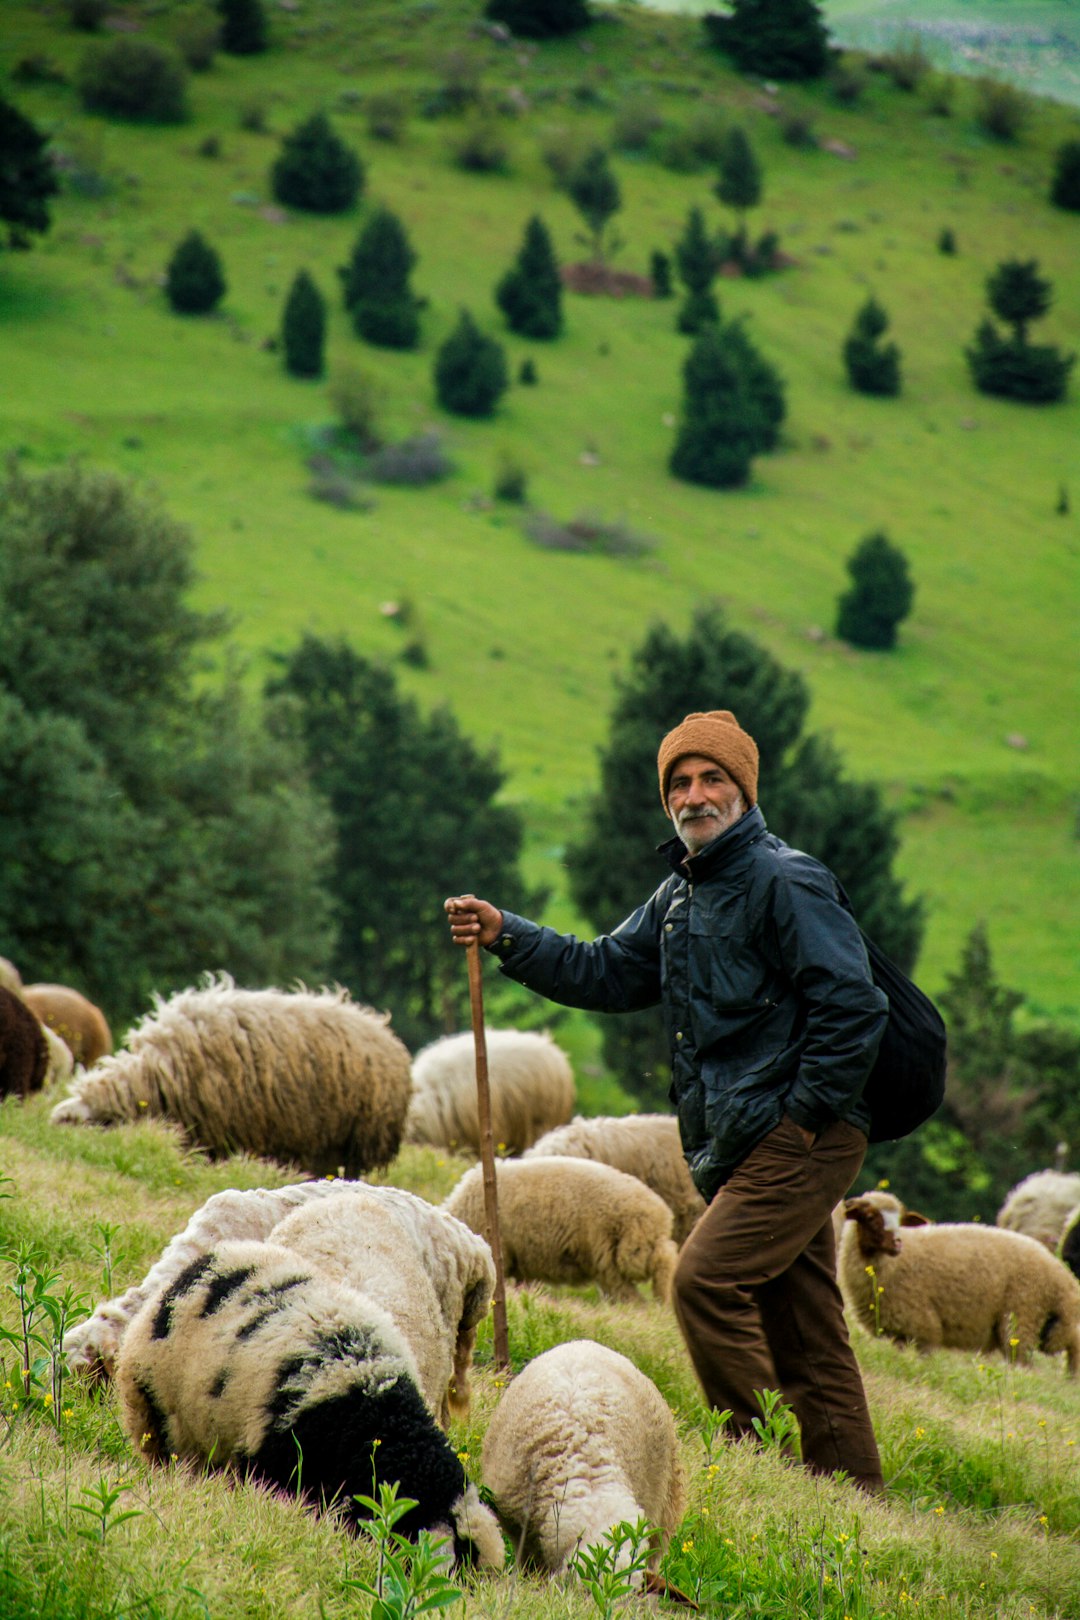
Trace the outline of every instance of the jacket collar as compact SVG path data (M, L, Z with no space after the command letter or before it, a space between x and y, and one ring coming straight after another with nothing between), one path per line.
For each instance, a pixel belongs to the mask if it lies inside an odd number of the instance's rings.
M676 874L693 882L704 881L730 865L754 842L768 830L759 806L754 806L735 823L696 855L690 856L683 841L676 836L657 847Z

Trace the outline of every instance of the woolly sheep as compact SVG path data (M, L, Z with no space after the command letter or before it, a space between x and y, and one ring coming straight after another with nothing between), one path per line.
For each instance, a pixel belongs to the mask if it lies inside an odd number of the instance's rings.
M1066 1173L1058 1170L1046 1169L1029 1175L1011 1190L996 1217L997 1227L1027 1234L1055 1252L1061 1239L1066 1218L1080 1202L1080 1173Z
M678 1252L671 1238L672 1213L661 1198L635 1178L606 1165L577 1158L543 1157L503 1161L496 1166L500 1235L506 1275L518 1280L563 1283L596 1282L604 1292L617 1299L636 1299L636 1283L649 1280L658 1300L668 1301ZM441 1206L481 1235L487 1234L482 1172L479 1166L466 1173Z
M104 1015L97 1006L76 990L58 984L38 983L24 986L20 993L25 1002L42 1022L51 1028L68 1046L74 1061L88 1068L100 1058L114 1051L112 1035Z
M472 1555L489 1567L501 1568L505 1557L501 1533L419 1394L415 1359L387 1312L365 1295L327 1277L275 1243L225 1243L192 1263L168 1289L148 1300L125 1334L116 1368L124 1427L136 1447L153 1463L174 1459L239 1475L324 1507L336 1502L351 1528L365 1515L355 1493L371 1493L373 1480L399 1481L402 1493L419 1502L396 1527L412 1537L423 1527L452 1538L455 1558Z
M15 1095L24 1097L44 1087L50 1060L50 1050L41 1022L13 991L0 987L0 1096Z
M1059 1257L1075 1276L1080 1280L1080 1203L1066 1219L1062 1233L1059 1248Z
M487 1030L486 1044L494 1142L513 1155L524 1151L549 1129L570 1120L574 1104L574 1084L570 1064L563 1050L546 1034L509 1030ZM419 1051L412 1064L413 1089L406 1126L406 1140L461 1151L480 1152L474 1041L471 1033L443 1037Z
M192 1140L219 1155L239 1150L291 1163L314 1175L342 1171L350 1177L391 1161L399 1148L409 1092L409 1057L383 1016L351 1002L345 989L321 992L237 989L225 974L201 988L184 990L166 1001L156 998L154 1010L126 1036L126 1048L77 1078L71 1097L52 1112L52 1122L106 1124L162 1115L177 1120Z
M841 1248L839 1274L846 1301L864 1328L925 1349L944 1347L987 1353L995 1350L1026 1365L1037 1348L1049 1354L1064 1352L1069 1377L1080 1371L1080 1282L1035 1239L1013 1232L972 1224L916 1224L898 1233L904 1222L921 1222L888 1193L875 1192L847 1201L847 1228Z
M623 1117L598 1116L587 1118L576 1115L570 1123L548 1132L522 1156L526 1158L549 1155L576 1157L604 1163L640 1179L664 1200L673 1212L673 1239L680 1247L706 1206L693 1183L684 1157L677 1118L662 1114L636 1114Z
M510 1384L493 1413L483 1444L482 1477L523 1564L563 1574L579 1548L599 1542L615 1524L645 1517L656 1529L650 1566L655 1566L667 1538L682 1518L685 1488L673 1415L655 1385L622 1354L589 1340L568 1341L534 1358Z

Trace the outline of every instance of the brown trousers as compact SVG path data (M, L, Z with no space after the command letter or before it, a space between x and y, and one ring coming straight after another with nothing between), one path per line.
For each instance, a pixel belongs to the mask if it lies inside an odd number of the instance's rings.
M730 1429L736 1436L753 1435L752 1418L763 1414L754 1392L764 1388L779 1390L799 1420L804 1465L817 1474L846 1470L856 1483L873 1492L883 1489L880 1461L859 1369L850 1344L837 1280L832 1211L858 1175L867 1146L865 1134L843 1121L832 1121L809 1148L788 1116L757 1145L705 1211L682 1248L673 1286L676 1316L706 1399L713 1408L731 1410Z

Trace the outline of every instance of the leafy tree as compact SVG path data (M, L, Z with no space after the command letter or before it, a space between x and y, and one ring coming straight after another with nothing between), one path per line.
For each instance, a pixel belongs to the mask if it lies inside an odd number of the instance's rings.
M221 46L226 52L236 55L250 55L262 53L267 47L267 19L262 0L217 0L217 8L221 17Z
M997 317L1012 327L1012 336L1004 337L988 317L979 325L972 346L964 352L975 384L981 392L1036 403L1054 402L1064 398L1075 355L1062 355L1055 345L1030 345L1027 336L1027 325L1047 312L1053 299L1051 283L1039 275L1037 261L1010 260L1001 262L987 280L987 297Z
M392 674L361 657L343 642L328 643L308 635L282 663L282 672L267 688L271 696L295 705L313 780L330 807L336 832L333 881L341 916L340 942L331 970L364 1001L391 1010L396 1030L411 1047L468 1022L468 994L461 956L449 942L441 900L448 894L466 891L498 894L510 909L528 908L539 898L525 894L519 867L524 832L518 812L495 801L505 779L494 755L478 751L445 707L426 715L397 691Z
M850 589L839 598L836 629L837 636L856 646L874 649L892 649L896 644L898 625L910 612L915 592L904 553L890 543L885 533L877 532L864 537L845 564L853 582Z
M93 44L87 48L77 70L77 85L85 110L138 120L142 119L164 123L182 122L188 117L187 94L188 73L176 50L134 35L120 35L106 42Z
M165 292L171 306L177 313L192 314L207 313L217 306L227 288L220 255L194 228L177 246L167 266Z
M279 203L314 213L331 214L344 212L353 206L362 192L365 178L364 167L359 157L340 139L325 112L318 112L300 124L283 139L280 152L272 167L271 177L273 193Z
M1071 211L1080 211L1080 140L1065 141L1058 149L1055 158L1055 165L1050 194L1050 199L1057 207Z
M598 791L585 808L580 839L566 852L571 891L578 909L596 931L607 931L643 901L669 871L654 847L673 833L657 795L656 754L660 738L688 712L711 709L722 698L757 741L761 760L760 793L771 831L829 864L845 886L863 926L894 959L910 970L922 932L920 903L904 899L892 868L899 843L895 815L885 807L876 787L848 780L838 753L823 738L802 733L811 697L802 676L781 666L758 642L728 626L718 605L701 606L684 637L665 624L655 624L631 654L628 672L619 679L606 743L601 752ZM669 1075L667 1050L658 1011L602 1020L605 1060L641 1102L655 1105L666 1096Z
M418 344L420 332L419 302L410 289L409 278L417 257L400 219L387 208L381 207L374 211L357 238L349 264L338 271L343 283L345 307L351 314L357 335L379 346L410 350Z
M714 247L705 226L704 217L700 208L692 207L688 213L682 235L675 244L674 255L679 277L688 293L677 317L677 329L684 334L693 335L708 325L717 325L720 320L720 309L712 289L717 267Z
M762 193L762 175L761 168L749 140L741 128L734 127L725 135L719 158L719 176L714 188L715 193L719 200L735 210L737 223L734 247L746 249L746 212L759 204Z
M308 787L287 716L256 715L233 674L208 685L204 664L223 627L221 617L196 613L186 602L193 582L190 536L153 501L114 476L65 467L34 478L12 465L0 485L0 908L12 954L31 977L76 983L118 1018L143 1009L149 992L190 984L203 969L226 969L254 983L324 976L332 942L332 917L322 881L325 815Z
M482 333L467 310L462 310L458 325L441 346L435 360L434 377L438 401L445 409L467 416L485 417L491 414L508 385L508 375L504 349L498 341Z
M505 24L515 36L540 40L558 37L577 31L589 24L592 18L585 0L487 0L485 15L491 20Z
M59 186L52 160L46 155L47 137L11 103L0 97L0 220L7 228L8 245L13 248L28 247L30 233L44 234L51 225L46 201L58 192Z
M871 295L859 310L843 347L843 356L850 383L855 390L869 395L894 396L901 392L900 353L895 343L882 344L880 340L888 328L889 318L882 306Z
M740 70L770 78L796 80L820 77L829 65L828 35L820 6L811 0L731 0L731 11L725 14L710 13L704 16L703 22L709 42L729 55Z
M496 301L506 317L510 329L525 337L544 339L557 337L562 328L562 288L557 261L548 230L539 216L534 215L527 223L521 248L514 264L499 281L495 293Z
M566 189L586 224L590 234L586 240L594 260L602 263L620 245L608 228L611 220L622 206L621 191L616 177L609 165L606 152L599 146L593 148L571 170L566 181Z
M286 370L292 375L299 377L318 377L323 374L326 321L326 302L307 269L301 269L294 279L283 311L282 336Z

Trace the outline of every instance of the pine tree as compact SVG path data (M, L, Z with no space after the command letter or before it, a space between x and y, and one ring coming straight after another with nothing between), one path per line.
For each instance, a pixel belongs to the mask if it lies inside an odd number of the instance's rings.
M820 77L829 65L828 34L819 5L812 0L731 0L731 11L728 15L706 14L703 21L709 41L730 56L740 70L769 78L796 80Z
M13 248L28 247L30 233L45 233L51 224L46 201L60 190L52 160L45 153L49 139L12 104L0 96L0 222L7 226L8 243Z
M559 37L579 30L590 23L591 17L585 0L487 0L485 16L493 21L503 23L518 38L543 39Z
M481 333L468 310L462 310L458 325L439 349L434 366L434 379L439 403L447 410L467 416L483 417L491 414L509 383L504 349L496 340Z
M267 48L267 20L262 0L218 0L217 8L222 20L221 48L230 54L243 55L259 54Z
M719 200L735 210L737 221L736 233L732 246L737 257L745 257L747 245L746 236L746 213L760 202L762 191L762 169L742 128L734 127L725 136L719 156L719 177L713 189Z
M1012 335L1004 338L991 320L985 318L977 330L973 344L965 353L975 385L981 392L1033 403L1052 403L1064 398L1075 355L1062 355L1055 345L1030 345L1027 336L1027 325L1047 312L1052 301L1051 282L1039 275L1037 261L1002 261L987 280L987 297L996 315L1012 328Z
M901 392L900 353L895 343L881 344L879 340L888 328L889 318L880 304L871 295L860 309L843 347L843 358L851 385L855 390L869 395L894 396Z
M227 291L220 255L194 228L176 247L167 267L165 292L172 309L178 313L201 314L213 310Z
M319 377L323 375L326 322L326 302L307 269L301 269L294 278L284 307L282 325L282 343L286 370L293 376L305 378Z
M387 208L379 208L374 211L357 238L349 264L339 270L343 285L345 307L351 313L357 336L377 345L397 349L416 348L420 336L419 302L410 289L409 276L418 259L400 219Z
M653 296L658 299L666 299L672 295L671 262L669 255L660 250L653 250L650 256L650 277L653 287Z
M748 482L753 456L759 444L763 424L740 365L717 327L706 325L698 335L683 367L684 395L682 419L669 462L671 473L685 481L717 488L733 488Z
M682 235L675 244L674 255L679 277L688 293L677 317L677 330L687 335L694 335L708 325L718 325L720 318L719 306L711 288L717 269L715 251L706 229L702 212L697 206L689 210Z
M1080 211L1080 141L1072 140L1063 143L1057 150L1050 197L1055 206L1070 211Z
M556 337L562 329L561 284L557 261L547 228L535 214L527 223L522 244L514 264L503 276L496 287L495 297L512 331L530 338L547 339Z
M323 112L319 112L297 126L283 141L271 174L273 194L280 203L314 213L331 214L345 211L353 206L362 192L365 177L364 168L357 154L344 144Z
M904 554L881 531L864 537L845 564L853 582L851 588L839 598L836 631L839 637L856 646L881 650L896 646L898 624L910 613L915 593Z
M566 182L567 191L585 222L590 233L587 241L595 261L603 263L618 244L608 232L609 222L622 205L621 191L617 179L609 165L606 152L600 147L593 147L571 171Z
M740 369L753 407L753 421L756 425L754 453L774 450L779 443L780 429L787 415L785 385L778 371L758 350L746 329L744 318L740 317L722 327L722 339L728 352Z

